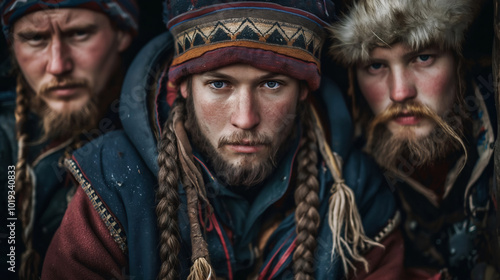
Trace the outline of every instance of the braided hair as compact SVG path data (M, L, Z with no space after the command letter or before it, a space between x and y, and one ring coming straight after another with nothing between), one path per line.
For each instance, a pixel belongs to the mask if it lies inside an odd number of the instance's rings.
M180 201L177 189L181 179L187 196L187 207L191 231L192 259L193 263L188 279L191 280L203 280L215 278L215 273L211 267L208 252L208 247L201 231L201 227L198 218L198 197L199 195L191 183L184 176L185 172L181 172L181 166L179 162L179 145L174 127L177 120L184 124L186 117L186 100L179 94L175 101L170 113L168 120L165 122L158 147L159 151L158 161L159 167L159 171L158 175L159 185L156 195L157 203L156 209L158 228L160 232L160 257L162 262L159 273L157 278L162 280L167 279L179 279L179 261L177 256L180 250L180 237L177 213L180 203ZM191 83L188 78L188 87L191 87ZM204 203L209 203L205 198Z
M313 275L314 269L314 252L317 246L316 237L320 221L320 216L318 211L319 203L319 183L317 177L318 172L317 165L318 160L317 149L317 139L313 127L310 110L307 105L303 111L303 122L304 130L302 143L297 155L297 186L294 196L296 206L295 215L297 238L297 246L293 255L293 268L295 279L314 279Z
M179 262L177 256L180 250L179 231L177 212L180 204L179 196L177 190L179 177L178 156L176 139L173 127L173 117L176 111L182 111L183 103L183 99L177 98L175 102L170 115L164 126L158 147L159 153L158 158L159 170L158 177L159 185L156 195L157 203L156 210L158 227L160 234L160 255L162 263L158 277L161 280L171 280L179 278L179 270L178 272Z
M179 153L177 139L175 133L174 115L178 115L181 120L185 123L186 109L186 102L184 98L178 95L171 110L170 116L164 125L158 148L159 152L158 161L159 166L157 200L156 212L158 219L158 226L160 233L160 255L162 263L157 279L177 279L179 275L179 261L177 257L180 250L180 238L177 214L180 202L177 190L180 179L185 184L190 185L181 177L183 173L179 161ZM295 279L313 279L314 265L314 252L317 246L316 237L320 223L319 206L319 183L317 177L318 148L312 115L308 106L301 106L302 117L304 125L304 136L297 156L298 182L295 192L296 213L297 247L293 256ZM201 234L199 221L197 217L197 192L187 188L186 193L188 197L188 212L194 212L196 218L190 217L191 231L191 238L197 238L203 240L199 242L191 240L194 254L201 251L208 253L206 242ZM189 279L207 279L207 275L214 276L213 272L209 272L210 268L204 270L203 276L195 274L201 270L193 264ZM193 205L189 207L190 201L196 201ZM190 79L188 79L188 87L190 87ZM210 267L209 260L207 256L208 267ZM196 258L192 258L194 263Z
M40 271L40 256L33 247L33 215L34 183L31 174L31 168L28 159L29 147L28 143L29 137L27 126L28 115L30 111L29 92L27 84L21 73L17 76L15 120L16 118L16 136L18 143L18 158L16 168L16 191L20 208L20 219L22 223L23 231L23 241L26 248L21 257L21 267L19 273L20 279L37 279Z

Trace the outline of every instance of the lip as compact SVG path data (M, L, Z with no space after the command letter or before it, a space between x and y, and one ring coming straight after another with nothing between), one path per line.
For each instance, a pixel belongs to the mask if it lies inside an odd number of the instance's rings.
M78 91L79 87L57 87L59 88L54 88L50 90L50 94L53 98L68 99L78 95L77 89Z
M249 154L256 153L262 150L266 146L262 145L227 145L228 148L234 152L237 153Z
M421 118L415 115L409 114L404 114L394 118L394 121L400 125L417 125L421 120Z

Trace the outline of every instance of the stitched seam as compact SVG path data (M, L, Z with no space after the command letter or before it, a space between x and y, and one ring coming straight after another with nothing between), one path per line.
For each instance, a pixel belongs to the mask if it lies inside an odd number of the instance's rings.
M105 206L100 198L97 194L92 186L85 176L81 171L77 165L76 161L72 159L66 159L64 165L73 175L87 195L91 202L94 208L98 213L105 224L114 240L118 245L122 252L126 254L128 250L126 242L126 236L124 232L110 212Z

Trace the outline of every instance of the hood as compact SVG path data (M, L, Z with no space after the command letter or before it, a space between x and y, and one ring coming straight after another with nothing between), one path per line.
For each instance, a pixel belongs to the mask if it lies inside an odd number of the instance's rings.
M158 154L157 149L157 142L154 124L151 119L156 117L156 112L152 112L151 106L148 106L148 95L155 93L156 79L163 71L162 67L168 59L173 48L173 42L170 33L165 32L152 40L140 51L130 66L125 78L120 99L119 115L123 125L123 129L153 174L158 174L158 169L157 158Z
M122 90L119 110L120 116L125 132L153 174L158 174L157 153L157 132L161 130L161 125L167 120L169 109L166 99L166 90L164 85L168 81L166 65L173 55L173 39L169 32L165 32L148 43L135 58L127 73ZM347 156L352 145L352 121L343 96L336 84L329 78L323 75L319 91L313 93L314 105L320 113L330 147L343 158ZM155 107L147 104L152 101L153 96L156 101Z

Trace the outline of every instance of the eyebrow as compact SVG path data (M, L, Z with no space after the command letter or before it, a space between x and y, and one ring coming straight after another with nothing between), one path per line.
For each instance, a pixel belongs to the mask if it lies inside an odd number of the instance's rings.
M51 33L48 29L26 28L26 30L22 31L20 31L15 34L14 35L23 39L28 39L32 38L37 35L40 35L44 36ZM73 33L77 31L84 30L88 32L93 32L97 30L98 26L97 25L93 23L88 23L90 24L77 25L71 26L60 31L64 35Z
M216 69L215 71L211 71L205 72L205 73L201 75L206 78L213 78L229 80L234 79L235 78L230 75L229 75L219 72ZM271 79L275 78L279 76L286 76L286 75L278 73L268 73L256 78L259 80L264 80Z

